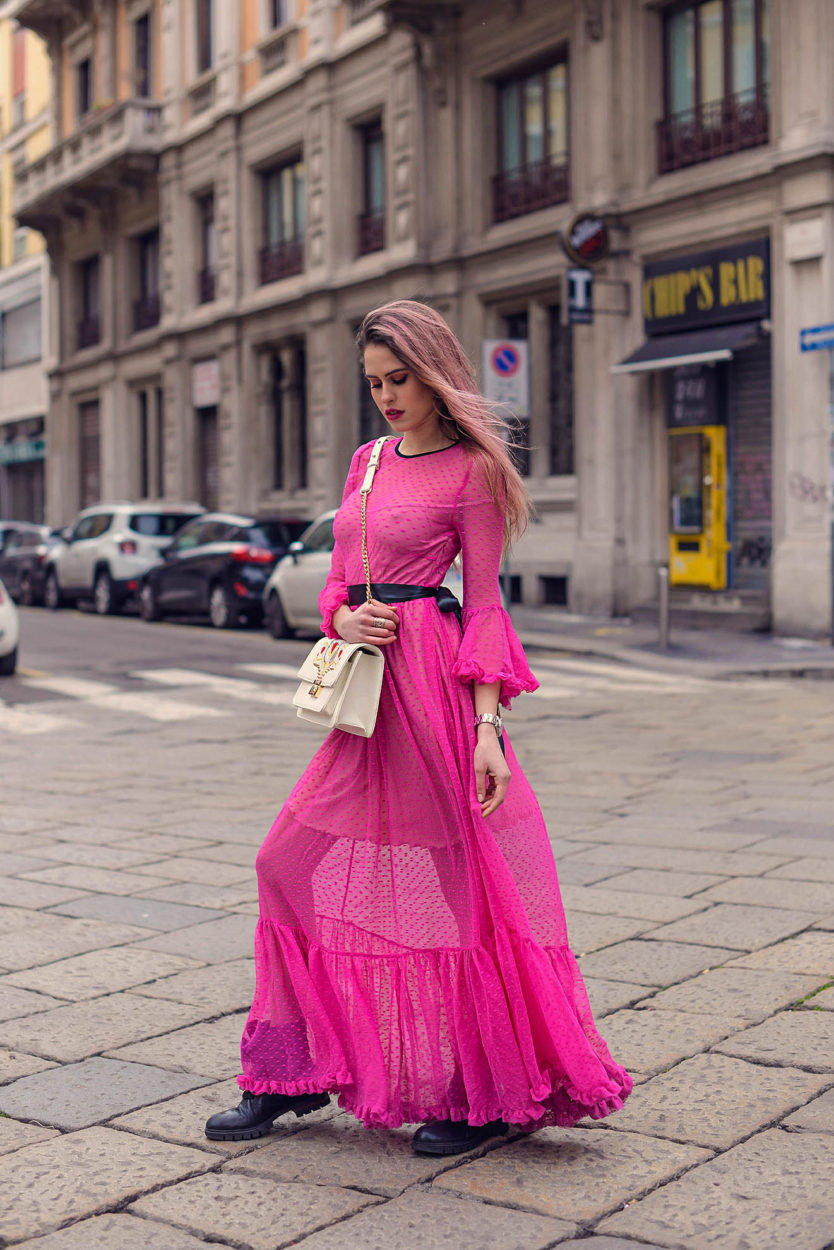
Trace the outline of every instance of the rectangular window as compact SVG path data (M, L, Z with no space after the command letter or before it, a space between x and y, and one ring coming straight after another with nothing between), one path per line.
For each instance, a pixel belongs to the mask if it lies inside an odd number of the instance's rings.
M91 58L85 58L76 65L76 102L77 119L80 123L91 110L93 102L93 75Z
M214 62L213 39L213 0L195 0L196 8L196 40L197 54L196 61L198 74L202 74L212 68Z
M548 308L549 347L548 358L549 373L548 386L549 420L549 474L554 475L570 475L575 472L574 461L573 372L573 326L562 324L561 307L554 305Z
M22 125L25 119L26 53L26 33L24 29L19 28L14 31L12 39L12 127L16 128Z
M658 162L661 174L769 142L769 35L768 0L699 0L675 8L664 18L665 80L665 117L657 124Z
M137 393L139 439L140 498L148 498L150 491L150 441L148 391L142 390Z
M134 66L135 90L137 98L146 99L152 97L151 22L151 13L145 13L134 22Z
M262 284L302 272L304 256L304 203L305 185L303 160L295 159L262 174L263 241L259 256L260 266L260 280Z
M198 226L199 250L198 293L198 303L205 303L213 301L215 297L216 259L216 241L214 195L210 193L198 198L196 202Z
M138 236L137 242L137 253L138 297L134 303L134 330L138 331L150 328L158 324L160 317L160 238L158 228Z
M82 509L89 507L98 502L101 496L100 483L100 433L98 400L82 403L79 407L79 456L80 478L80 505Z
M157 493L162 498L165 493L165 478L164 474L165 450L164 444L165 432L164 405L164 393L162 387L155 387L155 394L156 405L155 409L156 423L156 471Z
M79 314L78 329L78 350L99 344L100 339L100 267L99 256L94 256L81 262L78 267Z
M287 7L287 0L270 0L269 9L270 25L272 29L276 29L285 24L288 20Z
M0 368L9 369L39 360L42 354L41 333L41 300L37 299L5 311L0 318Z
M358 220L358 252L361 255L381 250L385 247L385 157L384 136L381 121L377 120L370 124L359 128L359 132L362 154L362 208Z
M273 456L273 490L288 491L304 489L308 486L308 454L306 374L306 351L303 343L292 343L274 352L272 356Z
M210 511L216 511L219 501L218 407L213 406L196 410L199 496L201 503Z
M568 151L567 62L561 59L543 68L500 81L497 85L497 174L493 180L493 220L501 221L566 201L568 197Z

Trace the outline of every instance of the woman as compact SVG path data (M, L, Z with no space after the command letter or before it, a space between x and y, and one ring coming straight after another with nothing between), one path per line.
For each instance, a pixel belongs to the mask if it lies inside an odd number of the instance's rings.
M285 1111L301 1115L327 1104L329 1093L370 1127L425 1121L412 1140L417 1153L457 1154L513 1126L571 1125L587 1114L598 1119L621 1107L633 1084L596 1033L579 971L569 948L553 859L541 812L503 732L498 706L537 686L499 597L498 572L505 544L524 527L528 508L524 486L509 457L502 424L477 392L463 349L440 315L421 303L397 300L367 315L357 338L372 396L396 437L386 442L367 506L367 542L375 599L365 603L359 493L372 443L354 453L336 523L332 570L319 602L328 636L372 644L385 649L385 674L375 733L367 739L335 730L325 741L287 800L257 858L261 912L256 935L256 994L242 1040L242 1103L209 1119L205 1132L215 1141L261 1137ZM458 552L462 553L464 596L462 625L435 590Z

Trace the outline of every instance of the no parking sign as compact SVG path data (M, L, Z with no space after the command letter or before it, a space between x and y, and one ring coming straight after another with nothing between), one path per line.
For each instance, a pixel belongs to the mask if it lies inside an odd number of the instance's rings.
M487 398L505 406L517 417L527 417L529 413L529 360L527 339L484 339L482 343L482 366L484 393Z

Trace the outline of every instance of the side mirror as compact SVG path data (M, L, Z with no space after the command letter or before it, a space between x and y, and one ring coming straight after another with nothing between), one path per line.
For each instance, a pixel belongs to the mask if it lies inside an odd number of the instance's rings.
M60 538L66 543L71 543L73 540L73 531L72 527L66 527L60 531Z
M288 552L292 558L294 564L298 564L298 557L305 549L303 542L296 540L289 545Z

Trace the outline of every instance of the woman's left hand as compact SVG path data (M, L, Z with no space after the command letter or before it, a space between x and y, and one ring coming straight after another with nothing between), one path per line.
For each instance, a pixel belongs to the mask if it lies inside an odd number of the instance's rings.
M484 817L493 813L504 801L511 774L501 749L497 735L492 725L487 725L478 729L478 738L474 754L477 796Z

